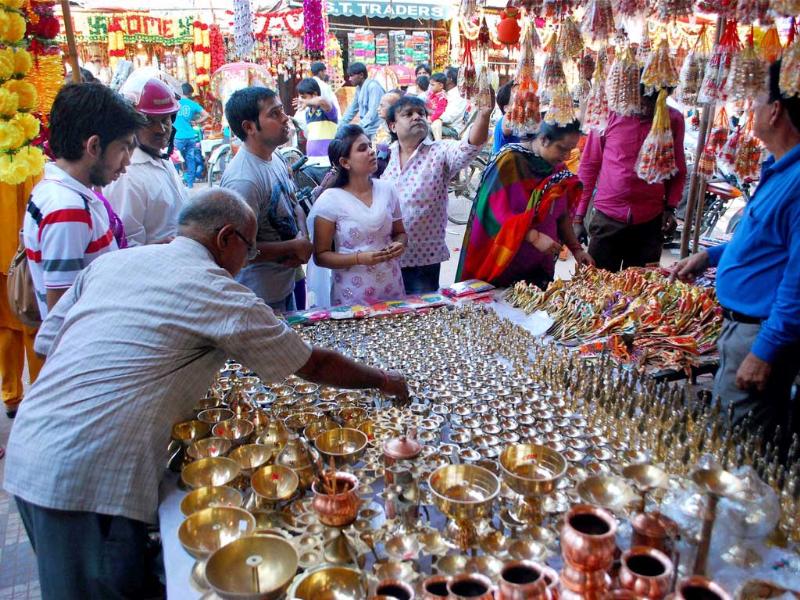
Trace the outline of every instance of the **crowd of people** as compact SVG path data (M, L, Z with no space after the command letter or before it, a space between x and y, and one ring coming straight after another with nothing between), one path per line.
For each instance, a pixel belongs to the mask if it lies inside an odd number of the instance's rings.
M19 412L10 436L4 488L15 497L38 560L44 598L140 596L151 591L151 579L131 575L146 572L147 525L156 522L157 492L171 425L191 410L227 357L247 365L266 381L296 373L308 380L342 387L377 388L404 401L409 393L403 375L360 365L332 351L309 347L277 316L309 303L318 306L362 304L439 290L441 265L450 256L445 240L449 183L488 144L494 100L483 96L470 102L459 94L455 67L438 74L421 64L413 88L387 91L357 62L347 69L357 93L343 114L321 62L299 83L294 107L307 132L309 163L325 175L308 216L298 202L292 173L278 149L291 138L290 118L275 90L250 86L234 93L223 108L229 126L242 145L225 170L220 187L188 194L197 170L190 163L182 180L168 158L171 145L186 146L192 124L208 118L201 106L152 79L127 98L97 83L69 84L60 91L52 107L49 147L53 157L27 203L22 235L42 322L33 349L45 361ZM493 155L484 173L465 234L457 279L479 278L503 287L523 280L544 287L553 279L557 257L566 245L579 266L593 264L611 270L660 262L663 238L675 228L674 212L686 180L682 114L669 110L678 172L664 183L648 184L636 177L635 160L652 122L654 98L644 95L640 115L612 115L605 130L582 135L580 120L558 126L545 115L536 136L518 138L504 115L516 91L511 81L496 94L501 117L494 128ZM755 108L755 131L772 156L764 164L762 180L731 243L689 257L674 268L674 276L688 280L714 265L725 318L715 393L732 406L735 420L753 411L761 425L774 428L797 408L790 399L800 341L800 99L780 95L778 62L770 68L771 98ZM9 417L16 416L22 386L7 385L9 362L3 359L3 396Z

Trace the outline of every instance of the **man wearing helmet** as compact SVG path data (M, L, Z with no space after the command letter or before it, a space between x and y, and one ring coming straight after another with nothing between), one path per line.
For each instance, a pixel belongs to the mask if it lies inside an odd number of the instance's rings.
M162 81L152 78L147 80L137 89L122 89L123 94L133 100L137 110L147 118L147 124L136 131L137 146L131 157L131 163L124 175L104 189L104 193L124 223L125 231L129 247L170 241L176 235L178 215L182 207L188 200L188 194L176 170L169 159L170 152L164 150L172 147L174 120L179 108L175 93Z

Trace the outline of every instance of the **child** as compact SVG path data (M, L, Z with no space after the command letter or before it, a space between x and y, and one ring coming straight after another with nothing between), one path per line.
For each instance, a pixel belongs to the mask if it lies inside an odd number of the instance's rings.
M425 75L421 75L416 78L415 85L415 89L408 92L419 97L425 101L427 101L428 92L429 90L430 80L429 76Z
M338 116L335 108L330 101L323 97L318 82L313 78L305 78L297 86L298 97L294 101L294 110L304 112L306 128L308 165L314 168L314 174L319 176L317 180L321 180L324 175L331 167L328 155L328 147L331 141L336 136Z
M441 115L445 112L448 102L446 93L444 89L446 81L446 76L442 73L434 73L430 78L430 82L426 107L430 116L431 130L435 140L441 140L442 136L442 126Z

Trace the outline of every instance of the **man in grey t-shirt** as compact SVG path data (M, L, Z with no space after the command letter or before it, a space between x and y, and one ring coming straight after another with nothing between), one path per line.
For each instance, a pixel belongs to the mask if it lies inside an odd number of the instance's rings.
M245 199L256 214L258 226L256 238L259 254L238 276L238 281L248 287L275 310L283 312L296 309L293 294L296 269L299 265L307 263L312 253L312 246L308 239L304 214L295 201L295 187L284 159L275 149L289 140L289 120L276 93L264 87L248 87L234 93L226 104L225 113L232 131L244 144L225 170L220 186L238 191Z

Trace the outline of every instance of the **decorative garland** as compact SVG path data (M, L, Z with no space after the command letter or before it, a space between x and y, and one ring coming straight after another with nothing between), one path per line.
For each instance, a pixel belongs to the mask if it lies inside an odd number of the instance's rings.
M16 185L41 172L46 159L40 148L30 145L39 136L40 122L31 112L37 107L37 88L26 77L33 67L33 56L23 46L28 45L24 39L27 26L25 14L21 9L24 0L0 0L0 66L0 182Z
M303 12L305 29L304 38L305 47L308 52L317 54L322 53L325 49L325 23L323 13L323 0L304 0L303 5Z
M303 36L304 28L304 20L303 9L299 8L273 13L257 13L256 17L265 19L264 25L256 36L259 42L264 42L270 34L270 29L275 26L278 22L294 37L299 37ZM296 22L293 25L292 21Z
M195 81L198 87L207 87L210 81L211 55L211 49L209 25L196 20L193 24L193 44L194 62L196 73L196 77Z

